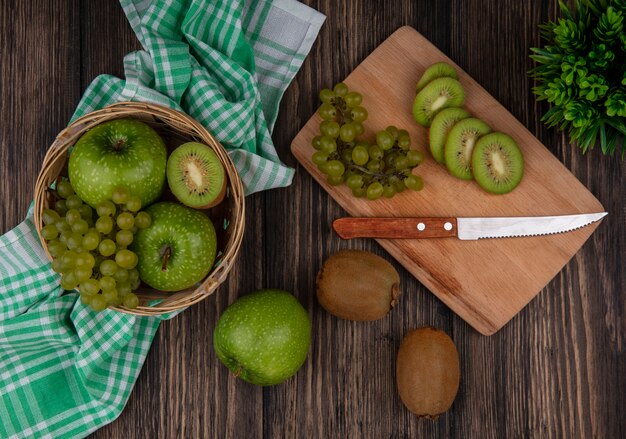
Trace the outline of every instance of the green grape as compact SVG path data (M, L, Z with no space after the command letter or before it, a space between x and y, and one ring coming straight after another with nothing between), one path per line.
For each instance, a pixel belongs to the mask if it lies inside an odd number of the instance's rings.
M111 289L109 290L103 291L102 294L103 299L108 303L106 304L110 304L116 300L118 296L118 293L116 289Z
M362 96L360 93L356 92L348 92L344 97L345 102L348 107L352 108L356 107L360 105L362 101Z
M139 197L135 196L131 196L126 203L126 209L131 212L135 213L139 211L141 208L141 200Z
M116 263L121 267L127 269L132 269L137 265L138 259L137 255L133 252L127 249L123 249L116 253L115 258Z
M366 194L368 199L373 200L379 199L382 194L384 189L381 183L376 181L377 182L372 182L367 188L367 192Z
M118 292L119 290L119 285L130 281L130 277L129 270L119 268L116 263L115 265L115 269L116 269L113 275L112 275L115 280L116 280L118 287ZM110 261L113 262L114 264L114 261Z
M106 216L113 216L116 212L116 207L114 203L111 201L107 200L100 203L96 206L96 209L97 215L101 217Z
M332 138L327 136L323 136L320 140L320 147L322 152L331 153L337 150L337 144L335 140L335 139Z
M341 97L342 97L346 96L349 91L349 90L348 86L344 83L340 83L336 84L333 89L334 92L336 96Z
M99 266L99 272L104 276L113 276L117 272L119 268L115 261L109 259L105 259L107 260L102 261Z
M319 135L314 137L313 138L311 142L311 143L314 148L314 149L319 150L321 149L320 142L320 140L322 136Z
M336 110L334 106L328 103L323 103L319 108L318 110L318 114L325 120L331 120L335 118L336 114Z
M128 308L133 309L137 307L139 303L139 299L134 293L130 293L124 297L122 302L124 306Z
M379 160L383 158L384 154L384 153L381 147L376 144L370 146L368 150L369 156L372 160Z
M94 311L99 312L100 312L106 309L107 305L106 301L102 296L101 294L97 294L99 295L94 295L91 299L90 305L89 305Z
M76 209L69 209L66 214L65 218L68 224L72 225L77 221L81 219L81 217L80 212Z
M414 167L412 166L420 165L424 160L424 156L423 152L416 150L409 150L406 154L409 166Z
M357 121L354 121L350 124L354 127L356 134L356 136L359 136L363 134L364 132L364 127L362 123Z
M134 222L136 227L140 229L144 229L148 228L151 224L152 221L150 215L146 212L138 212L135 217L135 221Z
M99 280L99 285L103 292L104 291L114 289L116 286L116 282L114 278L110 276L102 276Z
M75 274L71 271L68 272L63 274L61 280L61 287L65 290L72 290L76 288L78 284L78 282Z
M89 306L91 303L93 296L84 294L81 292L80 296L80 300L83 305Z
M345 171L345 167L343 163L341 161L337 160L332 160L326 163L327 174L330 176L338 177L343 175Z
M366 165L369 160L369 156L368 149L363 145L356 145L352 151L351 157L353 162L360 166Z
M82 253L77 253L76 261L76 265L77 267L86 268L91 268L93 267L95 262L95 258L88 252L80 252Z
M65 252L67 248L65 244L57 240L53 240L48 243L48 250L52 256L56 258L60 256L63 252Z
M70 209L79 209L83 204L83 203L79 196L74 194L75 195L70 195L66 200L66 206Z
M379 172L382 168L382 161L373 159L371 159L367 164L367 169L371 172Z
M95 250L98 246L100 242L100 233L93 229L89 229L83 237L82 242L82 247L89 251Z
M359 122L363 122L368 118L368 114L367 110L363 107L359 106L354 106L356 107L352 108L350 113L353 120Z
M58 195L62 198L66 199L75 193L72 186L69 181L63 180L56 185L56 190Z
M62 259L58 258L53 259L53 260L51 265L53 270L58 273L62 273L65 271L65 267L62 262Z
M114 188L112 192L112 198L111 196L113 203L114 203L118 205L122 205L126 203L131 195L129 190L127 187L123 186L119 186L115 188Z
M385 130L391 134L393 136L394 140L397 140L398 138L398 128L392 125L389 125Z
M135 284L135 282L138 286L140 282L140 278L138 270L136 268L132 268L134 269L128 270L129 276L129 280L131 284L131 286ZM135 288L137 287L133 287L133 289Z
M88 296L92 296L96 294L100 291L100 288L98 280L94 279L88 279L82 282L81 282L79 287L81 294L84 294Z
M324 174L326 174L328 173L327 168L327 162L323 162L325 163L322 163L317 166L320 171Z
M48 224L50 225L45 225L41 230L41 235L45 240L49 241L57 238L59 234L59 232L57 228L54 224Z
M424 184L423 185L423 180L418 176L411 174L409 174L404 181L404 185L408 188L415 191L418 191L422 189Z
M363 185L363 177L359 175L352 175L346 179L346 185L351 189L357 189L362 187Z
M324 103L331 103L332 99L333 99L335 98L335 94L332 90L328 89L322 89L320 92L319 96L320 100Z
M400 193L402 192L407 188L402 180L398 180L398 181L394 183L394 188L395 188L397 193Z
M65 216L68 210L66 203L66 202L63 198L62 200L58 200L55 202L55 206L54 208L57 213L62 216Z
M410 165L409 164L408 158L400 154L398 154L395 158L394 163L395 161L394 165L397 170L401 170L406 168Z
M98 232L105 234L107 234L111 232L113 227L113 221L111 217L105 216L101 216L103 217L99 217L95 224L95 227Z
M122 298L126 296L132 292L130 284L127 282L118 282L117 285L116 289L117 289L118 296Z
M355 138L357 135L357 131L353 124L352 123L348 123L341 126L339 132L339 136L342 141L347 142L352 142Z
M335 139L339 136L340 128L339 124L332 120L325 120L320 123L320 132L323 136L327 136Z
M367 189L364 187L360 187L358 188L352 189L352 194L357 198L361 198L365 196L367 192Z
M60 214L55 211L51 209L44 209L42 216L44 224L47 225L52 225L59 221L60 219Z
M83 219L80 219L73 223L71 227L73 232L78 233L82 235L86 233L88 231L89 227L88 223Z
M61 242L65 245L67 245L67 241L69 237L72 233L71 230L69 231L65 231L61 232L58 239Z
M55 224L56 227L59 232L59 233L71 231L71 227L64 218L60 218Z
M385 184L383 187L383 196L387 198L391 198L395 195L396 191L396 190L393 184Z
M98 247L99 251L99 253L103 256L110 256L114 254L116 249L116 245L115 242L108 238L101 241Z
M383 131L379 131L376 135L376 143L384 150L388 150L392 148L395 142L395 141L392 134L385 130L381 130Z
M314 164L319 165L326 162L328 158L328 153L320 151L313 153L312 160Z
M63 264L66 268L71 268L73 269L76 265L78 255L75 251L71 250L68 250L62 255L61 260Z
M76 232L72 232L67 239L67 240L66 244L69 249L74 250L78 249L82 244L82 234Z
M407 135L399 135L397 142L399 147L403 150L408 150L411 144L411 142L410 138L407 133Z
M352 163L352 154L353 148L348 148L350 147L343 149L342 153L341 154L341 159L346 165Z
M82 204L78 209L80 213L82 218L86 220L88 219L92 219L93 213L93 209L87 204Z
M121 230L117 232L115 240L118 245L122 247L126 247L132 243L133 239L133 233L129 230Z
M120 214L119 214L116 221L118 227L123 230L130 230L134 225L134 216L129 212L124 212Z
M344 181L344 179L343 175L337 176L328 175L327 178L328 183L333 186L337 186L343 183Z
M403 129L399 129L401 130L398 130L398 138L403 137L408 137L410 140L410 136L407 130Z
M75 276L79 283L87 280L91 278L92 274L92 269L90 268L76 268L74 271Z

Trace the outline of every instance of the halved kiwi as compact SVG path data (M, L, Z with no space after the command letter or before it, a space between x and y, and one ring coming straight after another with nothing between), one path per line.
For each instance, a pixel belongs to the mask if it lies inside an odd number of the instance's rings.
M418 92L424 88L430 82L435 79L443 77L449 77L455 79L459 79L456 71L453 67L448 64L444 62L440 62L430 65L425 71L418 82L416 86L416 92Z
M441 164L445 164L444 149L445 141L449 131L455 123L466 118L470 117L470 113L462 108L451 107L453 108L447 108L439 112L433 119L429 131L429 144L431 153L436 161Z
M509 136L503 133L497 132L485 135L477 141L472 154L472 171L475 179L482 188L489 192L497 194L503 194L512 191L520 182L523 176L524 170L524 160L522 152L516 142Z
M427 84L417 95L413 104L413 116L416 122L425 127L430 126L432 120L437 113L447 107L461 107L464 103L464 91L460 82L452 78L438 78Z
M180 202L190 207L201 209L212 207L220 203L224 197L226 190L226 176L224 168L215 152L206 145L196 142L190 142L181 145L172 152L167 162L167 178L169 186L172 192Z
M445 163L450 173L458 178L468 180L472 180L471 162L473 149L475 144L479 137L490 132L490 127L484 122L476 118L467 118L456 123L450 130L446 139L444 150Z

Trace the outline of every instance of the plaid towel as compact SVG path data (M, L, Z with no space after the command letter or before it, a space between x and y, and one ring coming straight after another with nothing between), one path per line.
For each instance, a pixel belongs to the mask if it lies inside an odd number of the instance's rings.
M115 102L126 100L153 102L185 111L203 124L226 146L241 176L248 193L290 184L294 172L280 163L270 136L277 115L279 100L309 51L324 19L323 15L294 0L231 1L169 0L121 0L122 7L144 50L130 53L124 59L126 80L106 75L97 77L86 91L73 118ZM25 221L0 238L0 438L43 437L83 437L118 417L127 401L161 320L155 317L137 317L108 310L97 314L80 304L77 292L64 292L41 247L33 224L31 207Z

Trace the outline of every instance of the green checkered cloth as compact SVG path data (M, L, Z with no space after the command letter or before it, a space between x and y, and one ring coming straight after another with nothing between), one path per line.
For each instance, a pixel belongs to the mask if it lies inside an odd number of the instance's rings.
M115 102L131 100L156 103L184 111L199 121L226 146L241 176L248 193L290 184L294 171L280 163L270 136L277 115L280 98L308 53L324 19L323 15L294 0L223 1L169 0L121 0L122 7L144 50L130 53L124 59L126 80L106 75L97 77L86 91L73 117L77 117ZM82 305L76 292L63 291L41 246L33 223L31 206L26 220L0 238L0 438L68 438L83 437L119 416L135 383L162 317L137 317L108 310L97 314Z

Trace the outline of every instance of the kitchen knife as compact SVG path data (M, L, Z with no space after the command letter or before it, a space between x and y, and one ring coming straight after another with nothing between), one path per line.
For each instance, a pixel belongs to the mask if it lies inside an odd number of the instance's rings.
M607 213L599 213L553 216L515 217L483 217L465 218L443 217L389 218L341 218L333 221L333 228L341 239L348 239L365 237L371 238L403 239L456 237L462 240L474 240L488 238L526 237L568 232L586 226L602 219Z

